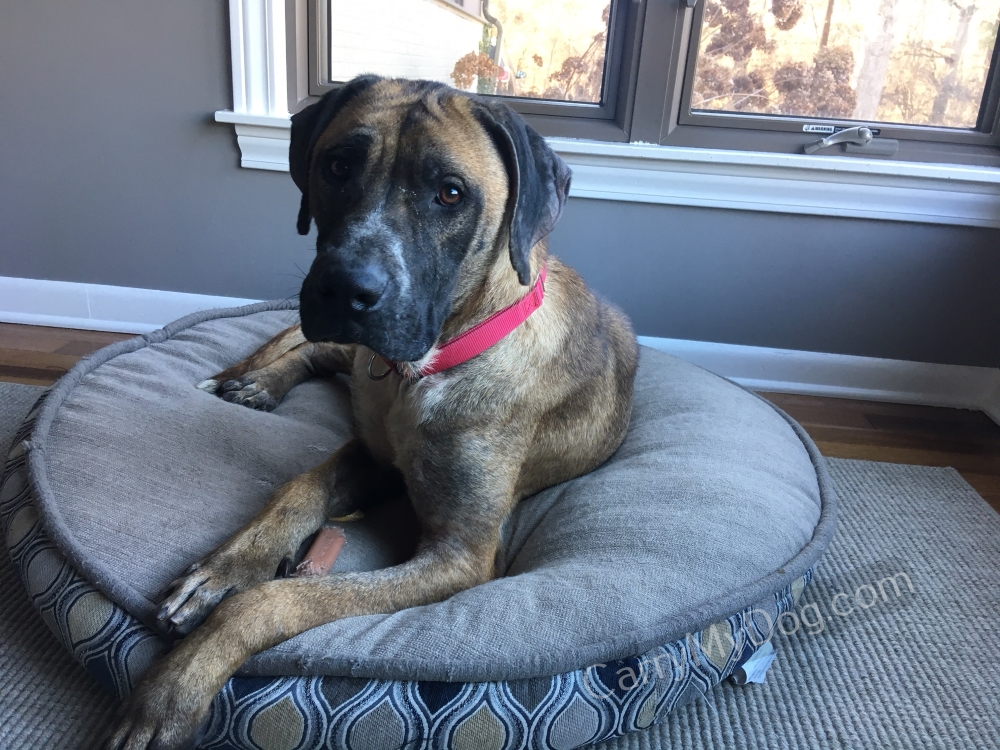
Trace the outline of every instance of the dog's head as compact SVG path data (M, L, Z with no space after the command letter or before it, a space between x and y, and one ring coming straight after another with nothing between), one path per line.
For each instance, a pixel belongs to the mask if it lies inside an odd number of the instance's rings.
M457 298L481 281L499 258L508 258L521 284L530 284L529 258L532 247L553 229L567 197L571 173L564 163L520 117L501 102L474 97L434 82L391 80L364 75L292 117L290 172L302 195L297 230L305 235L314 219L318 230L317 256L303 284L300 300L302 328L308 340L359 343L394 361L417 361L433 346Z

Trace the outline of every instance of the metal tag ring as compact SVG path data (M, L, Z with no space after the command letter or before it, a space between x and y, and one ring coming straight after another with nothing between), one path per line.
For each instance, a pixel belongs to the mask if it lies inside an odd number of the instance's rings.
M383 373L379 375L373 374L372 367L375 360L378 355L373 353L367 365L367 372L370 379L376 381L384 380L392 371L392 367L387 365L387 370Z

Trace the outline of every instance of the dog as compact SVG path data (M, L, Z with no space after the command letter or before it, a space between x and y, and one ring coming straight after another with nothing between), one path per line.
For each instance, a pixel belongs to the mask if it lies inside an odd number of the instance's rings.
M504 522L521 499L597 468L617 450L627 432L639 350L627 316L593 295L574 271L548 254L546 240L567 201L571 172L539 135L505 104L434 83L363 76L328 94L291 118L290 173L302 196L297 228L302 235L317 227L317 255L301 287L300 325L286 330L242 362L202 383L200 387L238 405L270 410L296 385L313 376L349 373L356 435L322 464L283 485L248 525L176 580L157 615L162 626L185 638L147 673L125 705L106 746L119 750L180 748L195 742L215 695L248 657L307 630L344 617L385 613L436 602L502 574L495 566ZM421 539L412 560L394 567L366 573L276 578L276 572L330 516L340 516L405 490L420 522Z

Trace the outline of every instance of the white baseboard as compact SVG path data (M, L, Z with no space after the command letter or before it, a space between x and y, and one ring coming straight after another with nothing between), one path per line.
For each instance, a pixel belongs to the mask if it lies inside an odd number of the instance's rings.
M155 330L174 320L200 310L249 304L255 300L72 282L0 277L0 322L128 333L144 333Z
M640 342L699 365L752 389L782 392L964 408L980 409L1000 424L1000 369L937 364L640 336ZM247 305L256 300L80 283L0 277L0 322L143 334L198 310Z
M667 352L729 378L753 390L848 398L982 410L1000 424L1000 369L927 363L866 357L639 336L640 343Z
M984 395L982 404L979 408L989 416L995 423L1000 424L1000 370L994 370L995 375L993 385Z

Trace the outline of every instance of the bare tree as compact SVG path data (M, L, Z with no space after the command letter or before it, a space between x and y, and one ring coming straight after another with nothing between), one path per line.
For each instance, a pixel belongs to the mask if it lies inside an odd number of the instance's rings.
M554 94L552 98L583 101L596 101L600 99L603 76L603 67L607 36L604 30L595 35L586 50L580 56L571 56L565 59L560 69L550 76L549 94ZM606 27L610 12L610 5L603 11L602 20Z
M940 88L934 100L929 120L930 124L939 125L944 124L945 117L949 103L956 93L960 86L959 75L962 59L968 42L971 19L978 9L974 2L963 7L953 0L949 0L949 4L960 12L951 45L951 53L946 59L946 73L940 84Z
M835 4L835 0L828 0L827 8L820 43L820 48L824 48L828 45L832 19Z
M855 95L850 83L855 58L850 47L821 45L811 61L798 60L777 64L774 53L782 39L781 32L792 30L803 17L803 0L770 0L770 11L776 31L770 32L764 21L764 11L751 8L748 0L707 0L702 28L703 38L692 100L692 107L730 111L840 118L849 116L855 105ZM829 0L827 7L828 20L832 15L834 0Z
M852 118L858 120L874 120L877 116L893 47L896 21L896 6L900 0L881 0L879 11L881 26L877 33L868 39L856 87L856 101Z
M702 25L702 45L698 61L698 70L691 105L696 108L726 109L732 111L763 111L769 100L766 77L758 71L748 71L749 62L755 51L770 52L775 47L768 39L761 15L751 10L749 0L707 0Z

